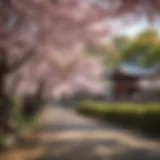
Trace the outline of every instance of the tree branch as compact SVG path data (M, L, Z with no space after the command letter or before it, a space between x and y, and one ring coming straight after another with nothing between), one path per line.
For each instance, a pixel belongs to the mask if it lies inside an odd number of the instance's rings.
M16 62L10 66L8 66L6 70L7 74L10 74L8 73L13 72L19 68L32 57L33 53L33 52L34 51L30 50L23 56L21 56L23 57L18 60L16 61L18 62Z

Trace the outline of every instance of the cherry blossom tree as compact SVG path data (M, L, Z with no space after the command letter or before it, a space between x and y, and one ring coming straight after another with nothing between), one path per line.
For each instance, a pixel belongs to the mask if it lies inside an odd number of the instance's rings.
M79 58L82 52L78 53L76 51L83 48L82 46L87 43L98 43L112 31L106 26L113 18L118 18L124 20L130 18L132 21L139 16L146 16L151 20L156 18L159 14L160 4L159 0L111 0L61 0L1 0L0 3L0 107L1 111L0 126L7 119L8 119L10 107L11 107L8 103L8 95L18 93L16 94L25 95L26 93L38 95L36 97L43 97L42 94L46 95L51 87L53 90L62 84L71 80L70 84L68 88L73 88L71 81L74 81L76 88L85 88L91 89L90 82L94 77L90 78L89 73L94 71L92 67L87 67L88 71L84 69L78 69L84 66L79 64L83 63ZM82 59L86 59L86 57L82 55ZM91 65L89 61L86 65ZM78 79L82 79L80 83ZM93 84L92 86L97 86Z

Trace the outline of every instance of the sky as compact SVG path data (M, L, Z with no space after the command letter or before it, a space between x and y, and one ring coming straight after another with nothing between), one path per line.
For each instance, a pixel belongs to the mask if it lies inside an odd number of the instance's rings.
M137 24L133 25L134 26L129 26L123 29L118 33L122 34L126 34L130 36L134 36L139 32L148 27L149 27L149 22L148 24L146 20L143 20ZM160 22L158 21L154 24L152 24L152 27L160 31Z
M151 27L157 29L159 32L160 34L160 18L159 20L157 19L156 23L153 24L153 23L146 21L148 20L144 18L140 20L135 23L127 24L126 25L122 22L124 21L116 20L111 19L109 22L108 20L104 23L100 24L100 26L102 25L103 27L103 25L107 27L109 26L111 29L110 35L107 35L105 39L104 37L104 42L108 41L109 39L109 41L115 36L124 35L133 37L137 35L140 32L149 27Z

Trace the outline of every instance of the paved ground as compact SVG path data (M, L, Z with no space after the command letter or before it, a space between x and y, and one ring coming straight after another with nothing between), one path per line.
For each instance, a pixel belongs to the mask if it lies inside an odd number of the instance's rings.
M152 140L146 139L141 136L136 135L123 130L109 124L90 119L77 114L74 110L55 107L47 107L39 119L41 125L36 133L29 135L21 146L17 147L10 151L0 156L0 160L160 160L160 143Z

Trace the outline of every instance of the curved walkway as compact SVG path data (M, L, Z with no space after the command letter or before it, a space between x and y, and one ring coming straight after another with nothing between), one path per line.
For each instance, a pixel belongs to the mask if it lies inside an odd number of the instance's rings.
M27 137L25 142L20 146L0 156L0 160L160 160L160 143L149 139L146 139L141 136L128 132L116 127L109 124L100 122L80 115L71 109L67 109L59 107L46 107L43 113L39 119L41 125L39 127L37 132Z

